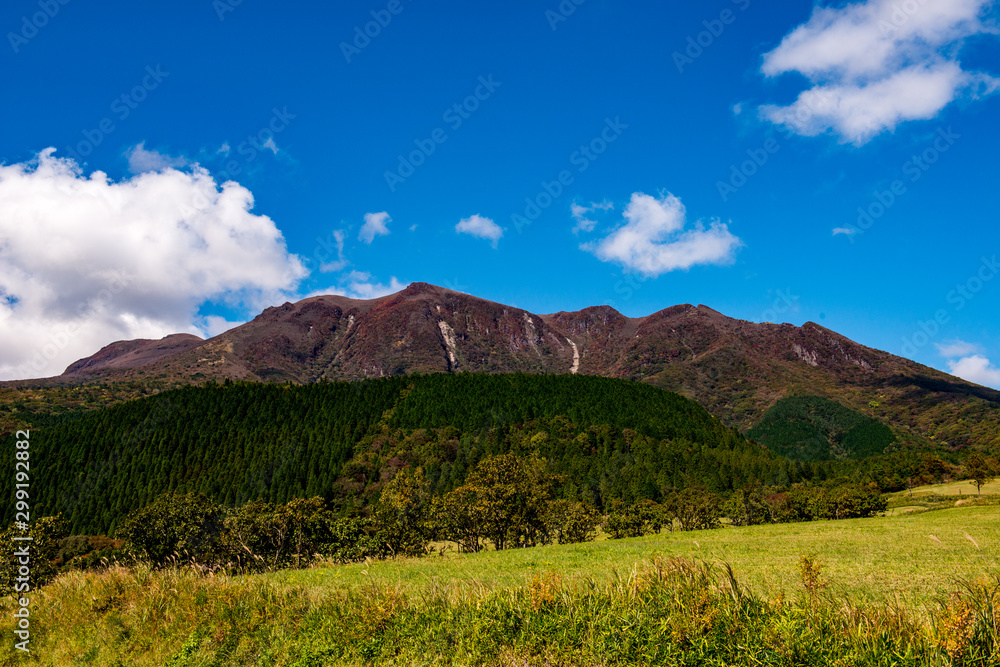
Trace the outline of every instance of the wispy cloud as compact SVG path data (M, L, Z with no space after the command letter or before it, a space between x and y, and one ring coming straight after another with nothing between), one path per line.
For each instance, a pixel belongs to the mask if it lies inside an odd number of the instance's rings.
M126 151L130 171L134 174L159 171L186 166L189 162L181 157L173 157L155 150L145 150L145 142L141 142Z
M954 340L952 341L946 341L935 345L939 352L944 357L961 357L977 353L981 351L980 345L960 340Z
M573 227L572 232L577 235L580 232L590 232L596 227L597 221L590 218L588 214L596 210L608 211L614 208L612 203L605 200L599 203L592 202L587 206L580 205L575 202L571 203L571 213L577 224Z
M840 235L844 235L851 236L857 233L859 230L852 228L847 228L839 227L832 230L832 236Z
M371 273L360 271L351 271L340 284L315 291L307 296L314 296L334 294L356 299L373 299L395 293L405 288L410 283L403 283L394 276L391 277L388 285L373 281Z
M635 192L624 212L624 223L600 241L582 244L581 249L592 253L600 260L614 263L647 276L655 276L678 269L688 269L696 265L719 265L732 263L742 242L728 230L728 226L717 220L711 221L707 227L699 220L692 229L686 229L686 210L679 198L668 193L658 198L639 192Z
M359 234L358 239L367 244L371 244L376 236L383 236L391 234L387 226L392 219L386 211L374 213L366 213L364 216L364 223L361 228Z
M791 105L762 105L759 110L762 117L808 137L832 130L842 141L860 145L908 120L931 119L959 96L977 97L991 93L1000 88L1000 80L986 73L965 71L959 63L958 52L962 40L976 34L995 33L979 18L994 0L945 0L902 3L897 0L872 0L835 7L816 7L810 19L785 36L778 47L763 56L762 72L769 77L791 72L803 74L812 84Z

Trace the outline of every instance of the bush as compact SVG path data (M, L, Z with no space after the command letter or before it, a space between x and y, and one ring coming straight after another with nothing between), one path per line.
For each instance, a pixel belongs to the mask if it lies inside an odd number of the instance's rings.
M719 527L722 514L722 502L720 497L715 494L699 488L688 488L672 493L664 503L672 517L679 523L681 530L687 531L694 530L710 529Z
M129 515L118 528L117 536L126 541L126 547L136 558L147 561L158 568L179 558L203 565L213 565L219 561L224 529L223 509L204 494L189 493L184 495L169 493L160 496L151 504Z
M672 526L672 517L668 509L652 501L646 500L631 505L627 505L617 500L612 502L611 506L604 524L604 530L613 539L617 539L629 537L638 537L660 531L664 525Z
M550 538L560 544L565 544L592 541L596 534L596 529L600 522L600 515L596 508L584 503L560 499L549 502L545 521L547 532Z

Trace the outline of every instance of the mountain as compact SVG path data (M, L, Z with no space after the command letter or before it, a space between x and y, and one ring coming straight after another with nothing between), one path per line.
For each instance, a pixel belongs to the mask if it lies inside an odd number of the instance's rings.
M70 366L57 381L64 383L123 381L182 383L237 379L307 384L321 380L353 380L413 373L453 372L586 374L642 381L692 398L729 425L745 431L760 423L783 397L812 396L830 400L892 428L898 447L955 447L1000 444L1000 393L908 360L860 344L810 321L803 325L756 323L730 318L704 305L679 304L640 318L628 318L607 305L542 315L424 283L415 283L398 293L367 301L324 295L267 309L251 321L204 342L191 337L116 343Z

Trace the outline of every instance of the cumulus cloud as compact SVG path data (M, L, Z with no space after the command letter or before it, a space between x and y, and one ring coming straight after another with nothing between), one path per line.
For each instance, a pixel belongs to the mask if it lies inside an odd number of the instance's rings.
M339 285L333 286L313 292L310 296L331 295L329 294L340 295L356 299L373 299L395 293L405 288L410 283L402 283L395 276L391 277L388 285L372 281L371 273L359 271L351 271Z
M847 228L839 227L832 230L832 236L841 235L852 236L858 232L858 230L854 228Z
M145 142L141 142L126 151L130 171L134 174L139 174L154 171L161 171L165 169L184 167L188 162L183 158L173 157L157 151L145 149Z
M963 70L956 55L962 40L973 35L995 32L979 18L993 0L914 0L908 3L897 0L870 0L838 7L816 7L810 19L790 32L775 49L764 55L762 73L771 77L790 72L802 73L812 84L789 105L762 105L759 110L762 117L808 137L832 130L842 141L860 145L906 121L932 118L959 96L977 97L994 92L1000 85L1000 80L985 73Z
M359 233L358 239L367 244L371 244L376 236L384 236L390 234L387 225L392 219L386 211L374 213L366 213L364 216L364 222Z
M572 230L575 235L581 232L590 232L596 227L597 221L590 218L588 214L596 210L601 210L606 211L613 208L613 204L605 200L599 203L591 202L589 206L584 206L580 205L575 202L571 203L571 213L576 222Z
M253 194L233 181L219 187L207 171L197 166L185 172L167 167L115 182L98 170L86 177L74 161L56 157L50 147L31 162L0 166L0 379L17 379L58 374L70 363L117 339L156 338L179 331L211 336L223 323L198 317L199 305L214 302L254 311L287 298L307 272L297 256L288 253L283 236L270 217L253 214Z
M979 354L975 354L956 360L947 361L950 373L966 380L982 385L1000 389L1000 368L992 365L989 359Z
M973 343L960 340L953 340L934 345L943 357L960 357L969 355L980 352L980 346Z
M712 220L707 228L699 220L692 229L685 230L686 210L679 198L669 193L658 198L639 192L635 192L624 212L624 223L600 241L582 244L581 249L591 252L602 261L617 263L628 269L647 276L654 277L666 272L704 264L718 265L731 263L742 242L728 230L727 224Z
M462 220L454 227L457 233L467 234L475 237L490 240L494 248L496 248L499 240L503 235L504 230L491 219L476 214Z

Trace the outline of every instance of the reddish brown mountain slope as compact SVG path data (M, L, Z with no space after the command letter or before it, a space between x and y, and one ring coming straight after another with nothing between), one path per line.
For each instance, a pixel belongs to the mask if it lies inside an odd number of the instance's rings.
M170 354L161 345L171 340L118 342L66 370L74 378L197 380L230 378L307 383L323 379L355 379L416 372L516 372L567 373L572 371L645 381L690 396L733 426L749 428L781 397L797 393L828 397L900 428L903 439L932 437L958 443L996 430L1000 392L978 386L902 358L860 345L819 325L759 324L727 317L705 306L677 305L641 318L628 318L606 305L544 316L419 282L398 293L369 301L326 295L268 309L250 322L204 342L186 339Z

